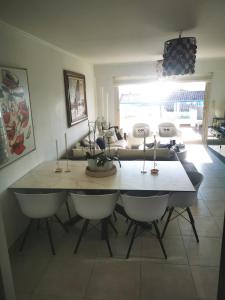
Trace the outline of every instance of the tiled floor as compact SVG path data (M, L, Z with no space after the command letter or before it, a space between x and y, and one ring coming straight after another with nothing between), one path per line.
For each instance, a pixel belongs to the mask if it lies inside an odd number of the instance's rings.
M169 224L164 240L165 247L168 254L168 260L164 259L158 243L150 232L146 232L136 239L129 261L124 259L130 238L125 236L127 224L121 216L115 224L120 232L118 236L110 232L111 243L113 250L114 258L109 258L107 248L104 242L100 240L99 231L94 229L89 231L81 244L78 254L74 255L73 250L80 228L81 224L77 224L70 228L70 234L65 234L58 225L54 222L53 231L57 255L53 257L50 253L47 234L42 227L38 232L35 227L28 239L23 252L18 253L18 242L12 251L12 266L18 300L114 300L163 300L167 299L180 300L212 300L216 299L223 218L225 206L225 165L212 155L208 156L202 147L194 144L189 150L189 159L193 160L197 169L203 173L205 177L204 181L199 191L199 202L192 210L200 240L198 245L195 240L189 224L180 217ZM195 155L191 158L191 153L200 153L201 161ZM60 214L65 217L63 209Z

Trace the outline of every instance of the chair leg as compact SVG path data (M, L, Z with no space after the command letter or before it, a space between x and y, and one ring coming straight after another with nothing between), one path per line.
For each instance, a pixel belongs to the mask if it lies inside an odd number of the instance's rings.
M72 218L71 215L69 205L68 200L66 200L65 203L68 215L70 222Z
M169 213L169 214L166 221L165 225L163 229L163 231L161 235L161 239L162 239L164 235L167 228L169 222L174 209L174 207L171 207Z
M77 253L81 240L84 234L88 227L89 221L87 218L84 222L82 229L77 242L76 246L74 250L74 253Z
M111 257L113 256L109 240L108 235L108 222L109 220L110 219L106 218L101 220L102 224L102 230L104 233L103 239L106 241L109 252Z
M27 237L28 235L33 222L33 219L30 219L29 223L25 231L22 242L20 246L19 252L20 251L22 251Z
M169 209L168 207L167 207L164 212L160 220L162 221Z
M133 226L134 222L135 221L131 220L127 230L126 233L126 235L128 235L132 226Z
M68 233L68 230L66 225L64 224L63 223L57 215L56 214L54 215L56 219L66 233Z
M137 229L138 225L139 224L135 224L135 225L132 237L130 243L126 257L126 259L128 259L130 254L131 249L133 245Z
M114 220L116 223L117 219L117 216L115 210L113 213Z
M167 255L163 244L161 239L159 230L156 222L154 220L153 223L157 236L158 239L162 250L164 255L165 259L167 259Z
M187 210L191 224L193 229L194 233L197 243L199 243L199 240L197 232L195 226L194 218L193 217L191 211L189 207L187 207Z
M55 252L55 251L52 237L50 224L48 218L46 218L46 223L48 235L51 248L52 252L53 255L57 254Z
M116 228L113 224L110 219L110 216L108 219L109 224L112 228L115 233L118 234L118 232Z

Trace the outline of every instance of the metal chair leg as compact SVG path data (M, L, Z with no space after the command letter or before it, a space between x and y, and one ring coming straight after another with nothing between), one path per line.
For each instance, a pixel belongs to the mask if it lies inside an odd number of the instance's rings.
M169 209L168 207L167 207L164 212L160 220L162 221Z
M132 220L131 220L127 230L126 233L126 235L128 235L132 226L133 226L134 221Z
M69 205L68 200L66 200L65 203L68 215L69 219L70 222L72 218L71 215Z
M193 217L191 211L189 207L186 208L188 209L186 209L188 213L189 217L193 230L197 243L199 243L199 240L197 232L195 226L194 218Z
M109 224L112 228L115 233L118 234L118 232L116 228L113 224L110 219L110 216L108 219Z
M130 243L126 257L126 259L128 259L130 254L131 249L133 245L137 229L138 225L139 224L135 224L135 225L132 237Z
M104 233L104 238L106 241L109 252L111 257L113 256L109 240L108 235L108 220L110 219L106 218L101 220L102 224L102 226Z
M68 233L69 232L66 225L64 224L63 223L57 215L56 214L54 215L56 219L66 233Z
M159 230L156 222L154 220L153 223L156 233L158 239L162 250L164 255L165 259L167 259L167 255L163 244L161 239Z
M163 239L163 237L167 228L169 222L174 209L174 207L171 207L169 213L169 214L166 221L165 225L163 229L163 231L161 235L161 239Z
M27 237L28 235L33 222L33 219L30 219L29 223L24 233L23 239L20 246L19 251L22 251Z
M87 218L84 222L82 229L77 242L76 246L74 250L74 253L77 253L81 240L84 234L87 229L89 222L89 221Z
M113 213L114 220L116 223L117 219L117 216L115 210Z
M48 220L48 218L46 219L46 223L48 234L49 240L52 252L53 255L57 254L55 252L55 251L52 237L50 224Z

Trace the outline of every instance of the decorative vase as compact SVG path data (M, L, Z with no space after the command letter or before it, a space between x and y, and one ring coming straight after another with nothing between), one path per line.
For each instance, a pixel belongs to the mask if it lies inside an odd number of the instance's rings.
M89 159L87 160L88 162L88 168L93 171L102 171L111 170L113 167L113 161L106 161L103 166L97 166L97 160L95 159Z

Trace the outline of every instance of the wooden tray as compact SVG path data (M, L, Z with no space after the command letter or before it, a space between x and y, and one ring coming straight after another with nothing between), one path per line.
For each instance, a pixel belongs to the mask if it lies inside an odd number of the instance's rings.
M88 176L97 177L105 177L114 175L117 171L116 167L114 164L113 167L111 169L107 170L90 170L88 166L86 167L86 171L85 171Z

